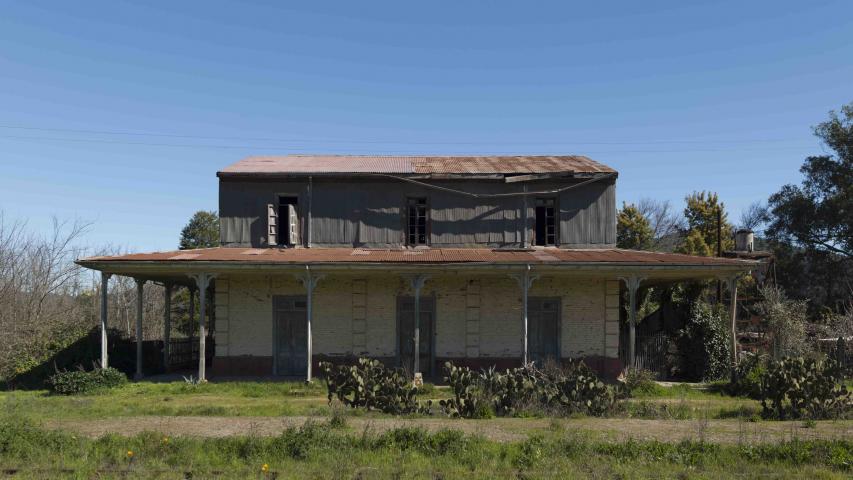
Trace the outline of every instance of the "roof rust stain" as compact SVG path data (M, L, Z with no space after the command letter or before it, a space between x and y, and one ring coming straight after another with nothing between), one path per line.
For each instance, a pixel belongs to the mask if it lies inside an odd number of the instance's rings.
M82 263L147 261L152 262L200 262L310 264L347 263L417 263L422 264L443 263L542 264L636 264L655 265L744 266L753 265L754 262L736 259L616 249L592 249L580 250L551 248L547 249L515 250L505 250L482 248L437 248L412 251L403 249L332 248L256 249L220 247L200 250L142 253L112 256L89 257L78 261ZM263 250L263 254L255 254L256 250Z
M223 169L219 173L230 174L262 174L352 173L417 174L524 174L547 173L615 173L614 169L584 156L576 155L552 156L414 156L286 155L284 156L254 156L243 159Z

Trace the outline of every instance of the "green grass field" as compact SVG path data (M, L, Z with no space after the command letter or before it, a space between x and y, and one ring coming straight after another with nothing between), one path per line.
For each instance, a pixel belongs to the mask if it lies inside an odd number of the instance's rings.
M543 478L566 477L597 478L849 478L853 467L853 421L795 422L755 421L759 402L686 386L660 387L625 402L624 407L611 418L499 418L488 420L451 420L441 415L402 418L328 406L323 384L260 382L211 383L199 385L142 382L91 395L55 396L43 391L0 391L0 468L11 478ZM450 394L445 388L428 388L423 398L439 399Z

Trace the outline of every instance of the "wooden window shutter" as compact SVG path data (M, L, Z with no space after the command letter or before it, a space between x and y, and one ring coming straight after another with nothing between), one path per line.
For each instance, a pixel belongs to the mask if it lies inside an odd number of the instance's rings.
M267 204L268 233L267 235L268 245L272 246L277 244L278 223L276 205L272 204Z
M289 203L288 207L289 225L289 241L290 245L294 246L299 244L299 238L298 219L295 205Z

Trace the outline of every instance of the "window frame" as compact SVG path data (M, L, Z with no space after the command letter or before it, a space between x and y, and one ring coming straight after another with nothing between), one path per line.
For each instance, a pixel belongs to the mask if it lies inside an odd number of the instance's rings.
M284 192L274 194L277 219L277 242L275 246L288 248L292 248L302 246L303 242L303 213L301 209L301 196L295 192ZM290 220L286 216L282 218L282 206L289 203L281 203L284 198L291 199L295 199L294 207L297 218L297 242L290 244L289 230Z
M560 243L560 226L558 198L554 196L534 197L534 212L533 245L541 247L559 247ZM538 234L539 226L538 224L539 218L537 210L540 206L546 209L543 220L545 223L544 225L545 237L544 241L540 244L540 239ZM548 218L547 211L548 207L553 209L553 233L548 234ZM541 202L547 202L551 204L539 205ZM553 236L553 241L549 242L550 236Z
M404 225L404 241L405 245L413 247L424 246L429 246L431 243L431 230L430 199L426 196L405 196ZM411 213L411 208L421 206L418 201L423 201L424 219L423 232L424 242L417 242L418 233L416 229L414 234L415 240L416 241L412 242L411 223L412 218Z

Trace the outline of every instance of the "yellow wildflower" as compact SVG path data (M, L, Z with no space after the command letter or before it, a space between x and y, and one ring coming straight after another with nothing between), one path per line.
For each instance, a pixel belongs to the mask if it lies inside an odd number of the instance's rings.
M134 452L132 450L128 450L126 453L127 458L132 458L134 456Z
M261 471L265 473L269 471L269 465L265 463L265 464L262 465L261 470Z

